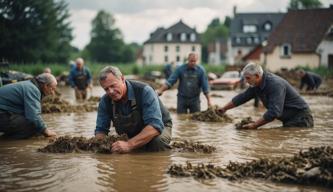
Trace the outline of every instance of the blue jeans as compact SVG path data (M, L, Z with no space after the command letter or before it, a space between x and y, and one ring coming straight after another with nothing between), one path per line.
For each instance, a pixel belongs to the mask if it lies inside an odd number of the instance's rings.
M178 95L177 104L177 113L181 114L184 113L188 113L188 109L190 113L200 112L201 109L200 104L200 97L189 98L183 97Z
M0 110L0 132L3 132L4 134L3 136L8 138L15 139L23 139L28 138L37 134L35 126L32 122L29 121L22 115Z

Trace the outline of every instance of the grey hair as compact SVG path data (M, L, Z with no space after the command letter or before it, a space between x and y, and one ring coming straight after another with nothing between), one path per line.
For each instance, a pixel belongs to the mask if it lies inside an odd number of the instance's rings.
M242 73L245 74L256 75L257 73L260 77L261 76L263 75L263 71L262 67L258 64L251 62L249 63L243 68Z
M114 75L117 79L121 79L122 75L123 76L121 72L118 67L112 66L108 66L104 67L100 72L99 75L99 81L102 81L106 79L108 74L110 74L110 73Z
M55 82L56 84L57 80L56 79L52 74L48 73L43 73L35 77L35 78L39 83L49 85Z
M83 58L80 57L76 59L76 63L79 63L84 64L84 62Z

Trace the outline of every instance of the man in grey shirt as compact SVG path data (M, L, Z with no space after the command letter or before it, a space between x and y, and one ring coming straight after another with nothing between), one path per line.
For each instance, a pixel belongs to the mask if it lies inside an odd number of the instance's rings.
M244 128L255 129L276 119L282 120L284 127L313 127L313 118L308 105L305 101L291 85L285 80L280 77L268 72L264 72L261 66L253 63L249 63L244 67L243 72L245 80L250 86L247 90L239 94L223 107L218 110L221 115L228 110L243 104L255 97L257 95L267 109L262 118L259 119L253 123L250 123L244 126Z

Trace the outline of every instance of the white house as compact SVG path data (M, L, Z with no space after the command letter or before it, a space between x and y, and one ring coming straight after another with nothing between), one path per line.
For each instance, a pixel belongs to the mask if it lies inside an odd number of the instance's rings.
M271 34L268 39L268 45L264 48L261 59L263 65L269 70L276 71L282 68L291 69L299 66L316 67L323 66L333 68L333 7L329 8L296 10L289 10L278 26L276 28Z
M162 28L158 28L151 34L149 39L144 43L142 56L144 65L150 65L155 64L162 65L171 62L182 63L186 60L190 52L194 52L198 54L199 61L201 61L201 45L198 32L197 33L195 28L191 28L180 20L179 22L166 29Z

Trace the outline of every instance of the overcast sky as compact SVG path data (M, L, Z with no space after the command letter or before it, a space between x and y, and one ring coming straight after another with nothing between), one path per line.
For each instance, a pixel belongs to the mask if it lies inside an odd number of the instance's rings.
M116 25L122 32L125 42L129 43L132 42L142 43L148 39L150 33L154 31L158 27L168 27L176 23L181 19L185 23L191 27L196 27L198 32L203 32L212 19L218 17L223 22L226 15L232 16L233 10L233 6L237 6L237 12L286 12L286 8L290 0L261 0L260 2L257 0L67 0L71 15L70 20L73 31L74 38L72 44L81 49L90 41L91 22L99 10L104 10L112 14L116 20ZM320 0L326 8L329 4L333 4L333 0Z

